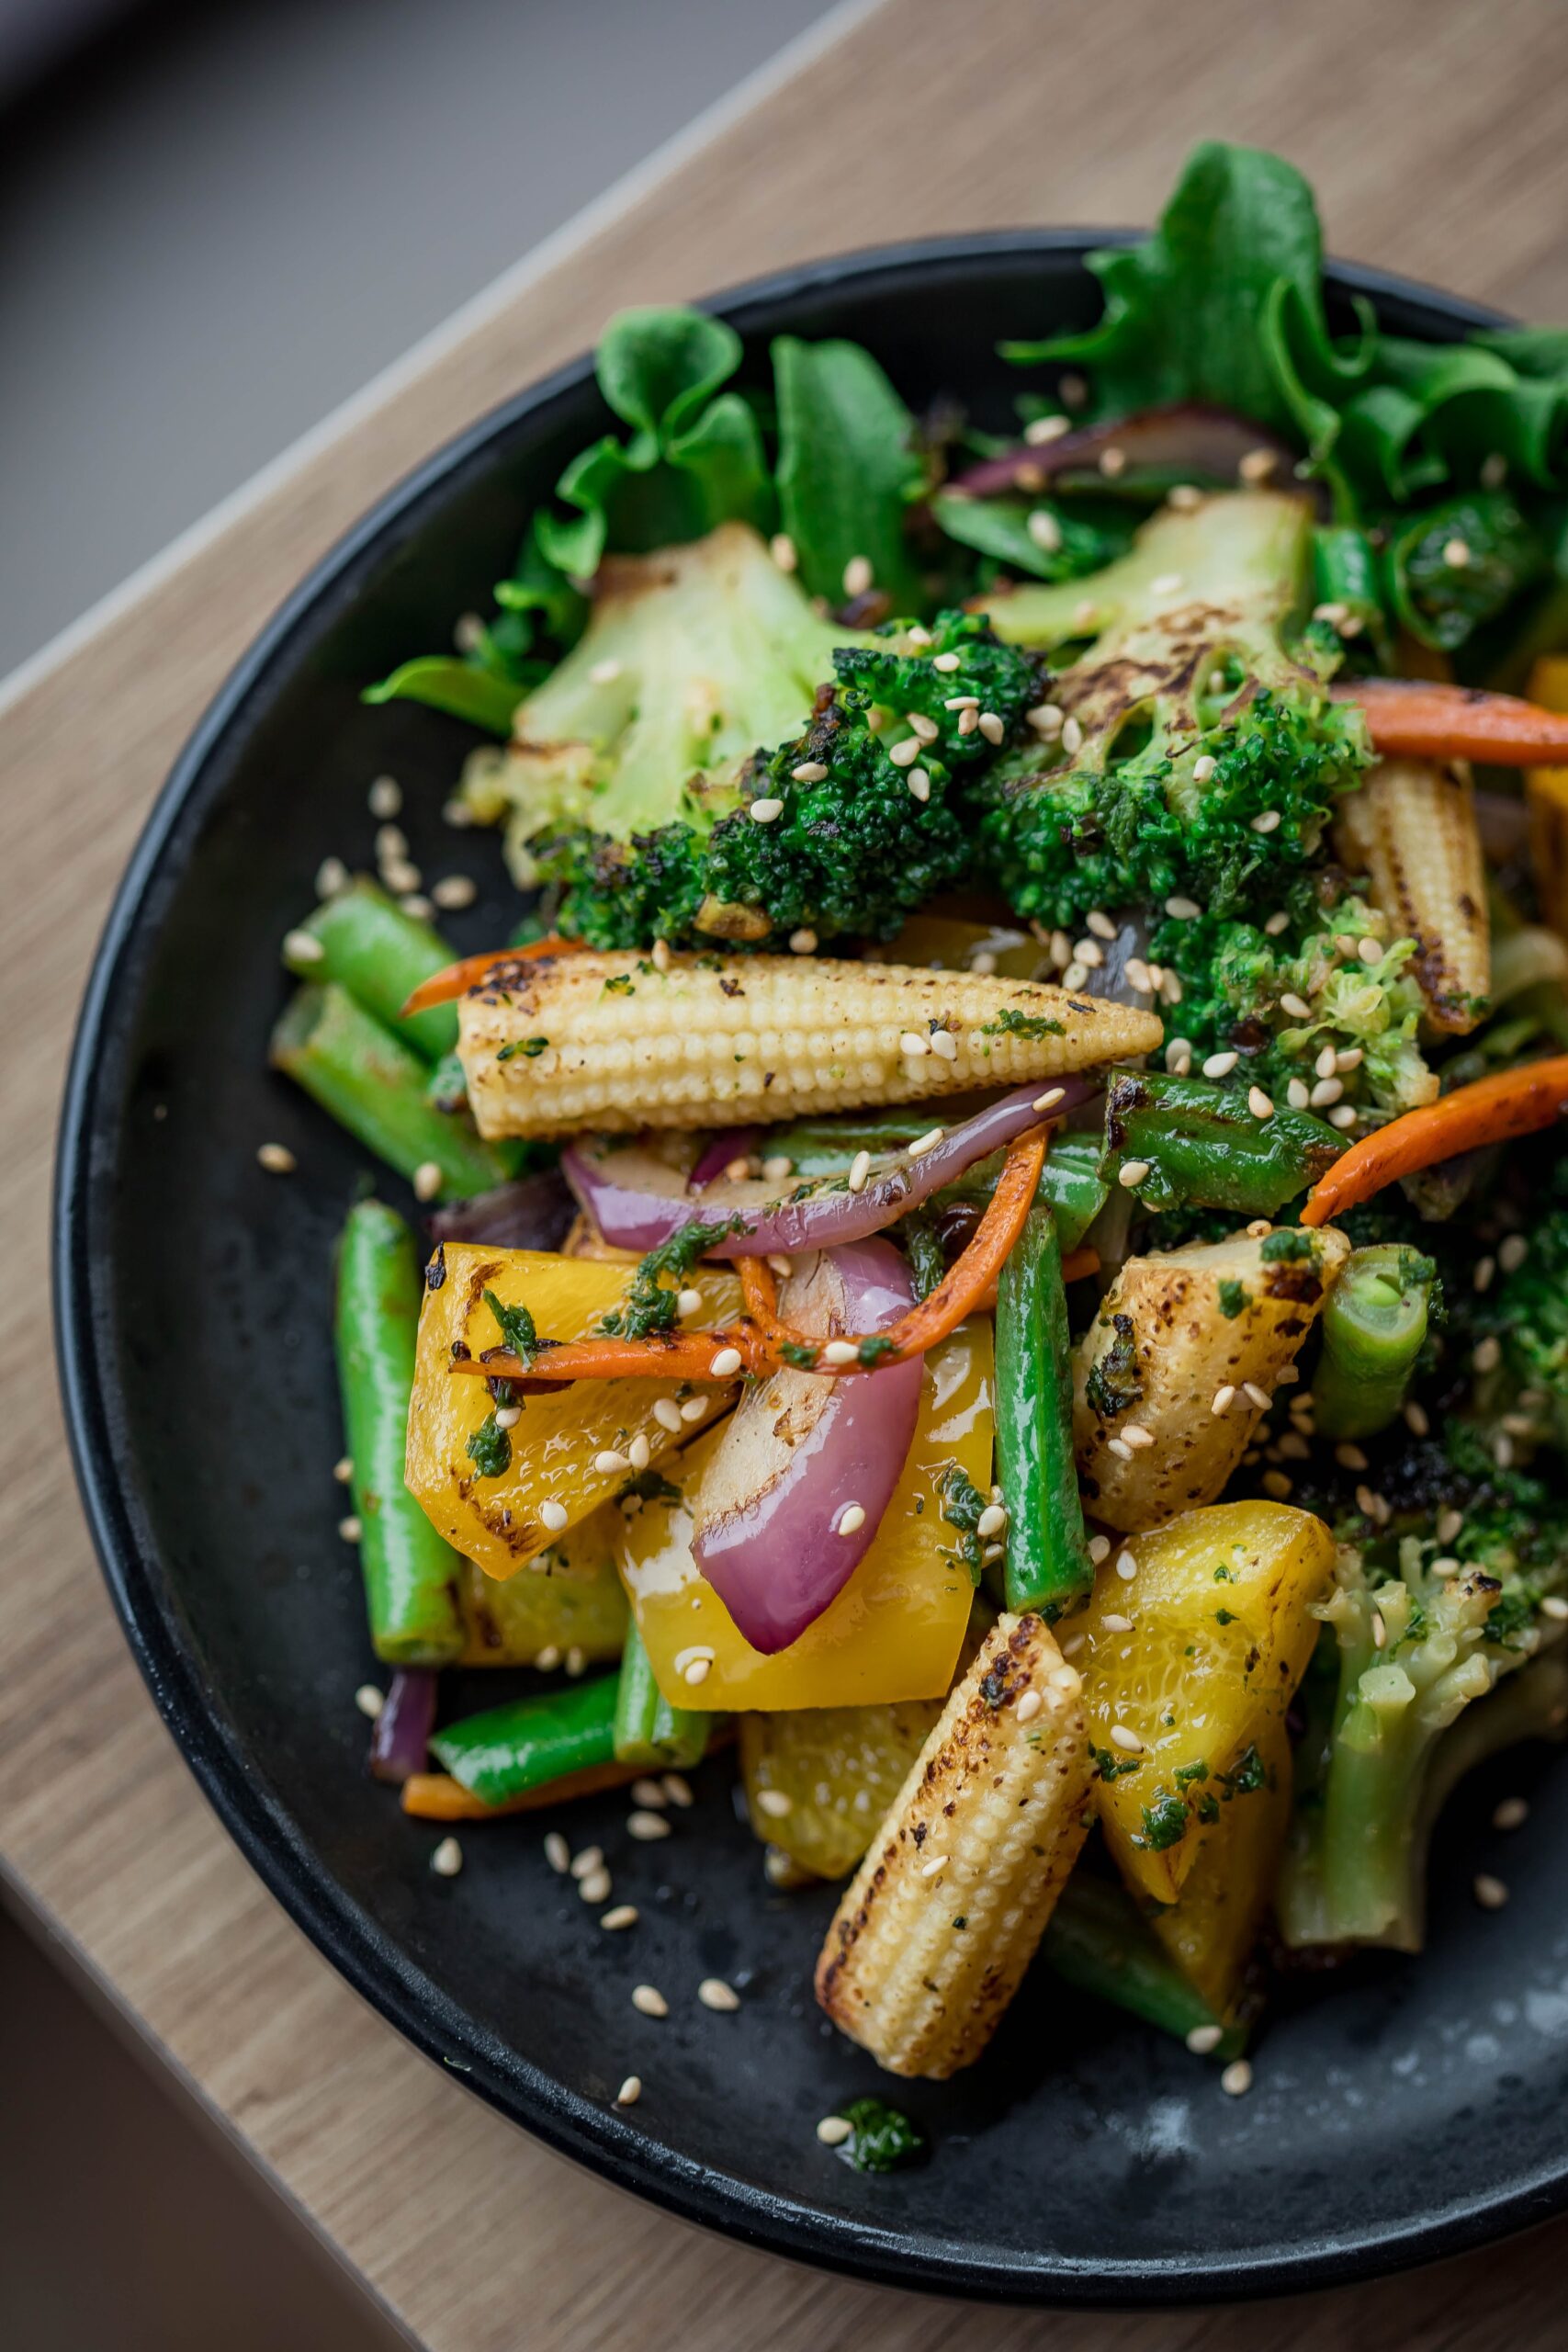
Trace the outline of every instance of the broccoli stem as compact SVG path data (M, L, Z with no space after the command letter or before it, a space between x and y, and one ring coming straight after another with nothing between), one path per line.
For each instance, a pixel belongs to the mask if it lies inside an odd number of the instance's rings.
M1435 1268L1431 1261L1403 1246L1389 1244L1353 1250L1330 1295L1322 1315L1322 1351L1313 1383L1317 1428L1322 1435L1338 1441L1368 1437L1385 1428L1399 1414L1427 1333Z

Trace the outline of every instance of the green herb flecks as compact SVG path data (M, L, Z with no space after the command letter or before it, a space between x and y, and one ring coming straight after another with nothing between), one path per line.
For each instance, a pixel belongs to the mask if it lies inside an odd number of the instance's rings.
M674 1330L678 1320L678 1297L682 1280L705 1252L724 1239L746 1229L744 1220L739 1215L710 1225L693 1220L644 1257L635 1270L623 1305L604 1315L600 1327L605 1335L637 1340Z
M837 2110L852 2126L851 2136L837 2149L840 2155L860 2172L877 2174L887 2173L921 2156L928 2146L925 2136L908 2116L876 2098L863 2098Z
M494 1409L471 1433L466 1442L466 1452L474 1463L477 1476L485 1478L498 1478L503 1476L511 1465L512 1445L509 1434L498 1425Z

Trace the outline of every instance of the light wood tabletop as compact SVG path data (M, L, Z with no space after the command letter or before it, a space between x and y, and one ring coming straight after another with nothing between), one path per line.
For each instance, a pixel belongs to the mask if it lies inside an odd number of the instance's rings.
M4 991L0 1216L8 1258L0 1309L0 1848L10 1883L418 2341L445 2352L674 2345L687 2352L1067 2344L1104 2352L1250 2346L1264 2328L1281 2352L1321 2344L1540 2348L1558 2342L1568 2225L1419 2277L1254 2312L1082 2318L971 2312L828 2278L697 2234L567 2168L419 2057L355 1996L285 1918L209 1814L143 1691L100 1585L66 1464L50 1348L46 1233L54 1119L72 1020L108 896L174 754L229 667L286 592L355 516L424 454L496 401L586 345L618 304L686 297L818 254L912 234L1025 222L1130 222L1151 219L1193 139L1213 132L1281 148L1315 179L1333 247L1535 317L1568 317L1568 130L1560 0L1201 0L1181 8L1154 1L887 0L831 20L829 35L514 277L102 617L0 694L0 987Z

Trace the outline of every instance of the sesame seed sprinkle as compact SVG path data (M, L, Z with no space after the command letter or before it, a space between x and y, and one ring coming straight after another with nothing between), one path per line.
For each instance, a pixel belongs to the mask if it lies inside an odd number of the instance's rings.
M847 1180L849 1190L856 1194L863 1190L868 1179L872 1163L870 1152L863 1149L857 1153L850 1168Z
M1240 1056L1235 1050L1225 1050L1207 1056L1202 1065L1203 1076L1211 1080L1220 1080L1229 1076L1236 1068Z
M1118 1173L1118 1182L1124 1189L1134 1190L1146 1180L1151 1171L1151 1163L1138 1159L1130 1159L1122 1162Z
M1227 1383L1217 1387L1212 1399L1211 1411L1215 1416L1221 1416L1228 1412L1237 1393L1235 1385Z
M710 1370L715 1378L725 1379L738 1374L742 1370L742 1361L739 1351L732 1346L716 1351L711 1362Z
M1251 830L1261 835L1270 834L1278 829L1281 820L1279 809L1269 808L1262 811L1250 820Z
M655 1842L671 1835L671 1825L662 1810L638 1808L628 1815L626 1825L628 1834L638 1842Z
M256 1157L259 1165L267 1172L279 1175L294 1173L298 1164L294 1153L281 1143L266 1142L258 1147Z
M1240 2097L1247 2093L1252 2086L1254 2077L1251 2064L1244 2058L1238 2058L1224 2068L1220 2078L1222 2089L1230 2097Z
M752 800L749 806L749 814L752 821L761 824L775 822L784 811L784 801L776 797L763 797Z
M1032 1101L1032 1107L1037 1113L1052 1109L1065 1099L1065 1090L1059 1086L1049 1089Z
M1117 1723L1111 1725L1109 1736L1112 1744L1124 1752L1131 1754L1144 1753L1145 1744L1141 1737L1129 1726L1122 1723Z
M697 1989L697 1997L700 2003L710 2010L719 2013L732 2013L739 2009L740 2004L739 1996L729 1984L722 1979L715 1977L703 1979Z
M651 1984L640 1984L633 1988L630 1997L634 2008L646 2017L661 2019L669 2016L669 2005L662 1994Z
M430 1858L430 1867L434 1873L444 1878L455 1878L463 1868L463 1851L456 1837L447 1836L439 1842Z
M1136 1556L1128 1549L1122 1549L1116 1561L1116 1574L1122 1581L1131 1581L1135 1577L1137 1571Z
M835 1532L842 1537L848 1537L859 1532L865 1524L867 1515L864 1508L857 1503L852 1502L843 1508L839 1516Z
M373 1721L380 1715L385 1704L385 1695L378 1686L368 1683L363 1683L355 1691L355 1703L361 1714Z
M1198 2025L1188 2031L1185 2040L1186 2046L1192 2054L1207 2055L1216 2048L1223 2038L1223 2027L1217 2023Z
M1494 1911L1503 1909L1508 1899L1508 1890L1505 1883L1494 1875L1483 1872L1477 1874L1472 1883L1473 1898L1482 1908Z
M842 2145L852 2138L854 2127L847 2118L838 2115L829 2115L821 2119L816 2126L816 2136L823 2145L835 2148Z
M358 1515L349 1514L341 1519L338 1523L338 1532L342 1540L349 1544L356 1544L360 1541L363 1532L362 1522Z
M770 541L770 553L776 567L784 572L794 573L798 566L798 553L793 539L787 533L780 532L773 535Z
M560 1532L567 1527L569 1515L564 1506L555 1499L547 1499L540 1504L539 1512L540 1521L549 1532Z
M933 656L931 665L934 671L943 674L950 674L958 671L962 665L961 656L954 652L947 651Z
M615 2096L615 2105L621 2108L628 2108L637 2104L642 2094L643 2086L640 2078L636 2074L626 2076Z

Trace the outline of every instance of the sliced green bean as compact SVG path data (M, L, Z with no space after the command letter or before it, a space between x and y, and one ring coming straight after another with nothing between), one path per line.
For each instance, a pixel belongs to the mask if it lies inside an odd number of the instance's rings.
M1185 2041L1194 2030L1219 2033L1211 2054L1227 2061L1239 2055L1247 2044L1246 2026L1220 2019L1176 1966L1141 1917L1130 1896L1119 1885L1079 1873L1072 1878L1060 1895L1043 1937L1041 1953L1054 1973L1074 1987L1104 1999Z
M660 1691L635 1619L628 1626L619 1675L613 1733L614 1756L618 1761L652 1770L689 1768L700 1760L705 1752L713 1723L713 1714L672 1707Z
M1244 1216L1273 1216L1324 1174L1345 1149L1344 1139L1327 1124L1304 1112L1277 1106L1272 1117L1261 1121L1251 1113L1246 1090L1227 1090L1204 1080L1139 1071L1117 1073L1106 1092L1105 1152L1100 1167L1107 1181L1115 1181L1124 1161L1136 1160L1149 1170L1136 1189L1140 1204L1160 1213L1186 1205L1210 1205Z
M373 1645L379 1659L395 1666L438 1666L457 1658L465 1643L457 1589L462 1563L434 1530L404 1483L404 1459L423 1284L412 1237L400 1217L378 1201L367 1200L352 1209L340 1242L336 1275L335 1344L355 1512L360 1524L359 1550Z
M1005 1592L1009 1610L1040 1609L1052 1618L1093 1582L1074 1455L1070 1342L1061 1256L1053 1211L1037 1202L1001 1271L996 1317L996 1450L998 1475L1008 1518Z
M454 1778L487 1804L497 1805L562 1777L614 1763L617 1677L604 1676L591 1681L570 1682L549 1692L525 1697L467 1718L438 1732L431 1742L433 1753Z
M433 1064L456 1046L458 1016L455 1004L436 1005L404 1020L400 1009L415 987L454 961L452 949L433 926L409 914L367 876L358 876L349 888L320 904L285 942L284 963L301 978L341 984L361 1006ZM313 956L302 944L310 938L320 952Z
M440 1170L442 1195L465 1199L497 1186L511 1174L515 1159L479 1140L467 1118L441 1113L427 1101L428 1068L412 1050L371 1015L339 983L310 984L298 991L272 1034L271 1059L371 1151L410 1181L421 1168L433 1164Z
M1329 1295L1322 1314L1322 1351L1313 1383L1316 1427L1322 1435L1338 1441L1364 1438L1387 1427L1400 1411L1426 1336L1436 1267L1431 1260L1404 1245L1385 1244L1353 1250Z

